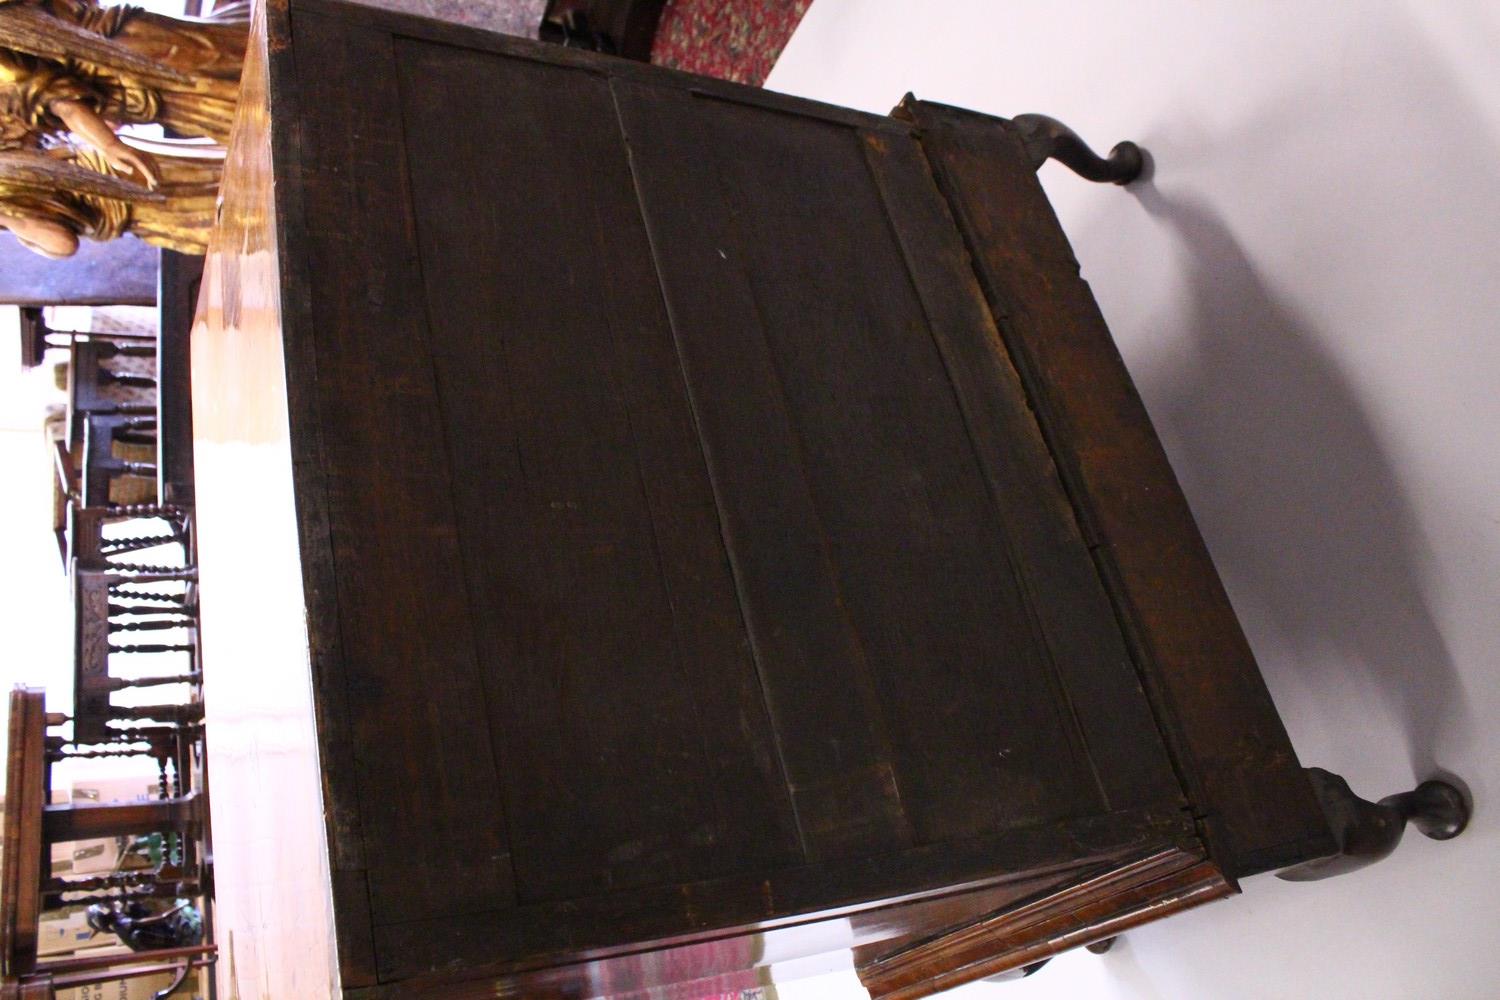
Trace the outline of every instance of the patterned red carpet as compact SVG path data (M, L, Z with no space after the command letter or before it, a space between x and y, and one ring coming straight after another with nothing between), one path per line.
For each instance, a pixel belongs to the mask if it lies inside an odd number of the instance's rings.
M661 65L758 86L762 84L813 0L669 0L664 10L653 45L651 61Z

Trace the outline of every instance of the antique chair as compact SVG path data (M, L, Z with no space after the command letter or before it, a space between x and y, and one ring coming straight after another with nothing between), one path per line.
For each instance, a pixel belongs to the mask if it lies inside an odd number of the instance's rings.
M171 546L180 549L181 566L155 568L161 570L174 570L192 567L191 515L185 508L159 504L88 506L75 503L68 506L67 517L68 559L77 559L82 570L130 572L148 569L134 558L162 546ZM129 533L107 533L106 526L123 524Z
M111 485L117 477L130 476L146 478L154 483L157 473L157 462L123 457L116 453L116 445L145 445L154 449L156 442L156 417L154 413L115 412L111 413L90 413L82 416L83 440L79 493L84 503L90 506L101 506L109 503Z
M120 347L134 348L149 347L151 341L136 334L119 331L103 332L54 329L46 317L44 305L24 304L18 306L21 362L23 368L30 369L43 364L47 349L65 349L82 340L102 341ZM79 303L60 302L55 305L75 305ZM134 305L139 303L121 301L126 305Z
M154 393L157 381L153 376L124 370L115 361L126 358L155 358L156 346L146 343L115 343L109 340L92 338L85 340L75 340L70 345L69 384L68 388L70 409L76 414L138 412L139 404L126 401L112 387L149 390Z
M77 494L91 507L109 503L111 482L119 476L138 476L156 480L156 462L117 456L116 445L143 445L155 450L157 421L155 396L156 379L151 375L121 370L115 361L128 357L155 357L156 347L148 344L119 345L103 339L76 340L69 346L67 443L71 454L77 455Z
M187 587L166 589L160 585L191 582L192 568L148 567L136 572L116 572L82 569L75 560L72 576L75 616L75 738L85 742L105 740L116 734L111 724L152 720L180 725L194 725L201 720L201 673L198 668L197 621L196 602ZM140 706L115 705L110 697L118 691L188 684L189 698L181 703ZM168 672L121 676L111 669L112 656L151 654ZM150 633L169 630L183 633L181 641L114 641L126 633L126 639L148 638ZM148 593L136 589L147 583L159 588Z
M110 694L122 690L188 683L193 701L199 699L196 580L190 516L181 508L157 505L94 507L69 504L65 551L74 598L76 734L90 738L106 736L110 722L145 718L135 709L111 706ZM167 661L167 673L125 678L111 674L110 656L116 654L186 655L186 660ZM153 642L148 639L163 632L177 633ZM188 719L174 706L171 717Z
M128 953L41 960L36 955L41 917L45 910L88 903L200 896L211 891L211 869L204 846L207 810L199 791L185 785L191 768L178 779L168 779L169 763L189 756L184 750L185 730L139 729L101 745L85 747L70 739L48 735L48 728L64 724L67 718L46 713L43 690L18 687L11 694L4 825L4 849L0 870L0 1000L40 1000L53 997L56 990L167 972L176 973L176 983L156 996L167 997L192 970L213 962L217 951L210 938L193 946ZM162 774L160 799L151 802L51 804L52 765L69 758L148 756L157 758ZM159 867L81 878L55 877L50 870L51 845L75 840L160 833L181 846L168 851Z

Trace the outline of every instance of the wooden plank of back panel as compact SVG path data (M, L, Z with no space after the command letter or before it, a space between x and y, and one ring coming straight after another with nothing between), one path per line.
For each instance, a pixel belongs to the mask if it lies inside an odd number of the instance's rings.
M1025 571L1008 536L1038 529L995 508L948 375L854 129L808 117L794 119L724 102L699 101L694 103L712 125L723 189L741 224L747 266L770 352L806 463L808 482L828 543L846 612L861 638L898 754L898 774L921 842L937 842L1101 809L1096 780L1020 575ZM958 328L953 337L983 333Z
M790 864L803 860L734 592L706 470L695 435L607 84L600 76L450 47L409 42L399 48L405 116L438 373L456 476L455 490L493 728L499 739L520 897L534 902ZM470 94L468 127L454 135L446 112L453 93Z
M295 512L316 733L316 768L322 771L321 806L326 827L329 874L338 974L346 989L376 982L369 874L365 859L354 729L349 710L348 660L344 655L337 604L338 589L329 522L328 481L318 409L317 350L306 242L305 211L300 184L273 181L273 164L286 178L301 161L300 97L287 8L265 7L265 24L253 20L239 100L238 119L270 122L269 130L257 129L234 141L225 169L223 210L217 224L225 249L211 248L210 283L241 308L217 314L211 306L202 310L210 335L197 337L195 345L211 352L220 339L280 339L284 377L286 432L295 483ZM260 301L254 289L257 266L246 267L242 256L259 262L259 267L279 271L280 293ZM229 372L212 365L216 378L253 380L268 400L276 395L277 377L259 371ZM281 941L312 951L318 948L317 936L293 935ZM296 975L297 963L280 962L278 975ZM305 851L277 855L278 862L309 858ZM273 93L276 115L269 113Z
M374 922L490 910L513 902L513 882L469 611L462 589L462 564L421 293L421 279L410 218L391 40L388 34L294 11L304 200L312 327L316 345L319 424L322 432L343 656Z
M912 833L865 651L840 592L827 538L808 484L807 462L781 387L747 271L744 240L715 173L706 122L696 118L690 94L615 81L615 92L655 257L719 508L723 530L777 740L787 772L806 852L811 860L887 851L911 844ZM736 150L761 169L783 167L764 161L764 151L748 145Z
M923 130L922 143L974 257L978 273L1047 434L1050 445L1117 602L1139 648L1148 685L1194 801L1209 825L1215 857L1232 878L1332 852L1328 831L1163 449L1052 210L1008 122L920 101L903 108Z
M782 639L797 628L839 627L850 656L798 662L790 649L767 642L760 662L789 762L827 781L838 772L845 729L824 719L782 721L779 692L804 689L814 675L850 696L867 689L871 731L889 739L901 803L919 842L936 842L1100 809L1100 793L1031 612L1018 585L1005 533L1029 526L1003 523L992 502L944 368L854 129L664 90L653 93L620 87L619 93L664 285L709 452L726 456L716 474L731 523L731 555L741 569L748 616ZM794 581L821 580L830 603L783 604ZM769 546L817 545L817 562L778 563ZM801 508L796 520L755 523L768 509L786 517L789 499ZM733 295L702 294L709 281L732 288Z
M1088 757L1111 809L1184 807L1185 801L1117 621L1032 412L979 287L967 252L920 148L913 140L865 133L865 152L965 418L966 427L989 486L999 524L1006 525L1010 559L1028 608L1044 638L1047 656L1090 751Z

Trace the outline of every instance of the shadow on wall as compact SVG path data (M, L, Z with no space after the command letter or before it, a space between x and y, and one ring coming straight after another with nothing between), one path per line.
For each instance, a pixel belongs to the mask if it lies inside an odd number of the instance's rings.
M1193 471L1195 502L1216 513L1212 549L1252 599L1269 612L1300 662L1335 662L1348 667L1337 676L1301 678L1322 697L1363 703L1379 698L1403 724L1414 776L1427 777L1439 770L1434 754L1440 735L1468 723L1457 671L1424 594L1420 530L1398 477L1359 398L1312 329L1268 288L1229 227L1207 206L1190 199L1166 197L1148 181L1130 187L1144 209L1180 243L1189 301L1171 358L1159 359L1150 374L1153 407L1178 460ZM1268 674L1297 666L1262 663Z

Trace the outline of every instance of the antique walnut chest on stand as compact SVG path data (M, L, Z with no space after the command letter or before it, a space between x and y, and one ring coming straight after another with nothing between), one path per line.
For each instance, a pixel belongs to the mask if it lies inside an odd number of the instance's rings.
M1166 459L1033 171L1050 152L1103 179L1129 175L1129 148L1105 164L1046 118L1003 120L909 99L889 117L867 115L620 61L322 0L283 0L260 14L193 344L200 552L224 983L247 997L696 997L853 964L875 997L917 997L1009 970L1233 892L1242 876L1326 858L1327 871L1390 849L1407 815L1455 832L1462 806L1431 789L1374 806L1298 762Z

